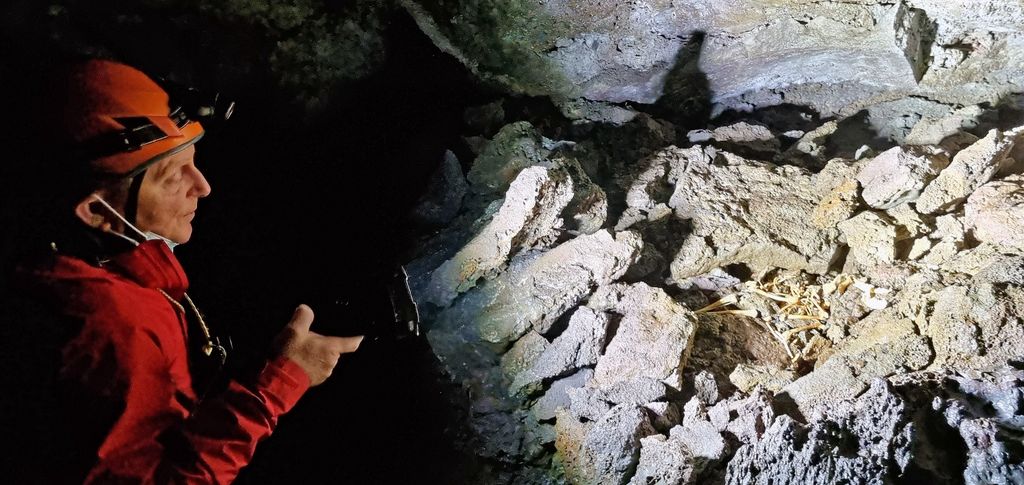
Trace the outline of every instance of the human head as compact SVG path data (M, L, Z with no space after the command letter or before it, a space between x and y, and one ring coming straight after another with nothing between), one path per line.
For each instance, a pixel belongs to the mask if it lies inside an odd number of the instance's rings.
M114 61L91 60L73 65L63 78L66 84L60 87L65 96L59 136L69 148L69 163L75 165L73 173L80 177L89 194L76 197L74 215L88 226L133 236L121 222L122 218L145 232L150 231L178 243L187 242L191 236L191 222L199 199L209 194L210 186L194 164L195 144L203 134L203 128L198 122L188 119L180 106L176 106L162 87L139 70Z

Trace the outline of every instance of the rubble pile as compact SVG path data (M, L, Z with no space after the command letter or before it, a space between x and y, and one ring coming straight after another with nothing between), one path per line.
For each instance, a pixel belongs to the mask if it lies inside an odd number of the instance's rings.
M610 144L589 130L571 140L554 141L527 122L511 123L476 145L477 156L466 180L452 176L452 153L437 178L452 184L452 190L430 189L437 199L423 204L450 212L408 266L430 344L447 373L466 390L470 432L466 447L485 463L487 483L887 483L899 481L1009 483L1024 479L1024 372L1018 360L1024 348L1024 179L1021 169L1024 127L964 125L964 108L946 118L923 121L910 138L931 141L825 159L822 147L841 134L832 120L802 136L751 120L684 133L644 113L620 128L633 142Z

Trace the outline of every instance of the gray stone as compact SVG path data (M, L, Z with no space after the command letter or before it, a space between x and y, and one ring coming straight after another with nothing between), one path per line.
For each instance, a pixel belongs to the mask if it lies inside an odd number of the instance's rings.
M507 191L510 185L523 169L548 161L549 150L545 148L543 138L529 122L521 121L505 126L484 146L472 165L467 176L472 192L484 194L501 194Z
M482 230L450 259L432 272L425 299L441 307L448 306L457 295L475 286L480 278L491 277L506 264L513 251L536 244L542 244L561 223L559 216L572 197L573 191L571 182L565 173L540 167L530 167L519 173L509 188L504 201L498 212Z
M687 236L671 265L672 278L678 282L707 272L714 268L740 263L745 264L755 272L775 268L803 270L814 273L824 273L836 254L838 231L834 228L823 229L814 226L813 213L825 195L816 188L810 174L790 165L780 167L746 160L727 153L718 153L696 147L688 149L670 149L656 155L667 161L671 169L668 179L675 187L669 203L678 218L691 219L692 233Z
M1012 175L1000 180L990 182L982 186L969 197L965 207L965 222L975 239L1012 249L1018 252L1024 251L1024 175Z
M583 388L588 381L592 378L594 372L590 369L583 369L569 376L561 379L555 380L544 394L530 409L537 420L544 421L556 418L556 412L559 408L564 409L571 409L571 399L568 392L571 389Z
M769 157L778 152L780 143L776 136L767 127L744 122L740 122L716 128L711 132L712 138L717 145L727 150L742 153L756 154ZM691 142L695 141L691 137Z
M614 404L626 403L637 404L642 404L662 399L666 394L666 385L662 381L642 376L638 376L628 380L617 380L599 388L603 393L606 400ZM602 384L595 379L595 385L601 386Z
M666 433L673 427L681 423L681 414L679 409L674 403L668 402L650 402L643 405L648 410L652 425L659 432Z
M857 179L863 188L861 195L869 206L879 209L888 209L904 203L916 201L928 183L938 175L950 162L944 155L933 153L926 147L905 146L892 148L867 161L857 175Z
M863 328L857 336L841 347L827 360L810 373L785 386L782 391L797 404L804 415L808 415L821 406L827 406L838 399L851 398L865 390L873 379L924 368L931 362L934 355L927 338L917 335L917 329L912 321L895 317L895 310L889 309L874 312L860 324Z
M701 370L694 378L693 384L695 397L707 406L715 404L719 399L719 390L714 376L709 372Z
M565 331L560 335L538 355L515 376L511 387L512 391L552 378L562 376L579 368L595 365L605 345L609 316L587 307L580 307L573 314Z
M847 264L847 268L857 268L850 264L850 260L861 267L871 267L880 265L891 264L895 259L896 243L897 235L895 226L872 211L864 211L838 225L839 230L843 233L850 248ZM843 272L857 272L845 268Z
M567 475L574 483L593 484L618 484L626 482L638 463L642 438L656 434L642 406L633 404L622 404L615 407L588 429L580 447L579 457L574 468L567 470Z
M1008 156L1015 143L1018 132L1003 133L994 128L982 139L956 154L949 166L942 170L938 177L925 188L917 202L916 209L923 214L931 214L950 211L967 199L975 190L990 180L1002 168L1013 162Z
M533 363L549 346L549 342L542 336L535 332L528 332L514 343L510 349L501 358L501 366L502 370L507 377L512 378L521 374L531 367Z
M784 387L796 379L796 374L791 371L768 365L761 365L739 364L729 376L730 382L743 392L749 392L759 385L771 392L778 392Z
M569 388L566 392L570 400L569 411L574 418L595 421L599 419L611 409L612 405L607 399L603 392L592 387Z
M725 456L727 451L727 444L719 431L709 421L698 421L690 425L673 427L670 433L670 439L676 439L682 442L698 464L695 468L700 472L709 464L722 460Z
M526 264L520 270L503 273L494 283L493 296L474 321L483 340L500 345L513 341L532 328L541 333L546 333L554 322L566 311L578 305L596 286L608 284L620 277L638 257L642 244L639 236L631 232L620 232L613 237L608 231L600 231L591 235L582 235L559 245Z
M816 484L847 483L889 483L892 469L900 469L893 454L909 453L906 434L913 432L902 402L884 381L878 380L871 385L870 390L858 399L852 409L841 408L831 413L830 418L804 426L785 415L778 416L757 443L742 445L728 464L726 478L727 484L763 484L786 483Z
M431 177L426 189L413 211L412 216L413 220L420 224L437 226L445 224L451 221L462 207L462 201L468 190L468 185L462 172L461 166L454 153L449 150L445 152L442 163Z
M662 382L673 389L682 389L682 371L687 358L696 328L696 318L693 313L677 303L662 290L642 283L632 285L617 284L602 287L589 298L588 306L599 310L610 311L622 316L615 333L597 364L594 378L597 388L609 389L618 383L630 381L637 378L646 378Z
M640 456L636 472L630 480L628 485L648 485L652 484L667 485L681 485L690 482L694 473L693 466L693 459L683 443L677 439L670 439L660 435L653 435L642 439Z

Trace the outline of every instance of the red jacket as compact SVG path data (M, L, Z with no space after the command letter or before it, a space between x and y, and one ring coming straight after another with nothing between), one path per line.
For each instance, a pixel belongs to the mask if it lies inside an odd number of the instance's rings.
M271 433L279 417L291 409L309 386L308 376L296 363L282 356L267 363L251 382L230 381L224 391L198 401L189 364L186 315L161 292L180 302L187 287L187 279L179 263L164 243L150 240L96 267L71 256L56 255L47 265L20 270L20 278L30 291L76 324L68 342L62 347L58 381L75 389L83 402L99 401L110 411L104 425L110 426L92 453L85 483L230 483L251 459L257 444ZM72 415L72 419L100 419L96 416Z

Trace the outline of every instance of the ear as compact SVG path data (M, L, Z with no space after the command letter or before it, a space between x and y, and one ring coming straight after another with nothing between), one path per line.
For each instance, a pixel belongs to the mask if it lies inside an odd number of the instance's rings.
M110 231L112 226L111 222L108 219L109 210L100 203L96 198L101 194L94 192L83 199L75 206L74 211L75 215L84 223L88 226L105 231Z

